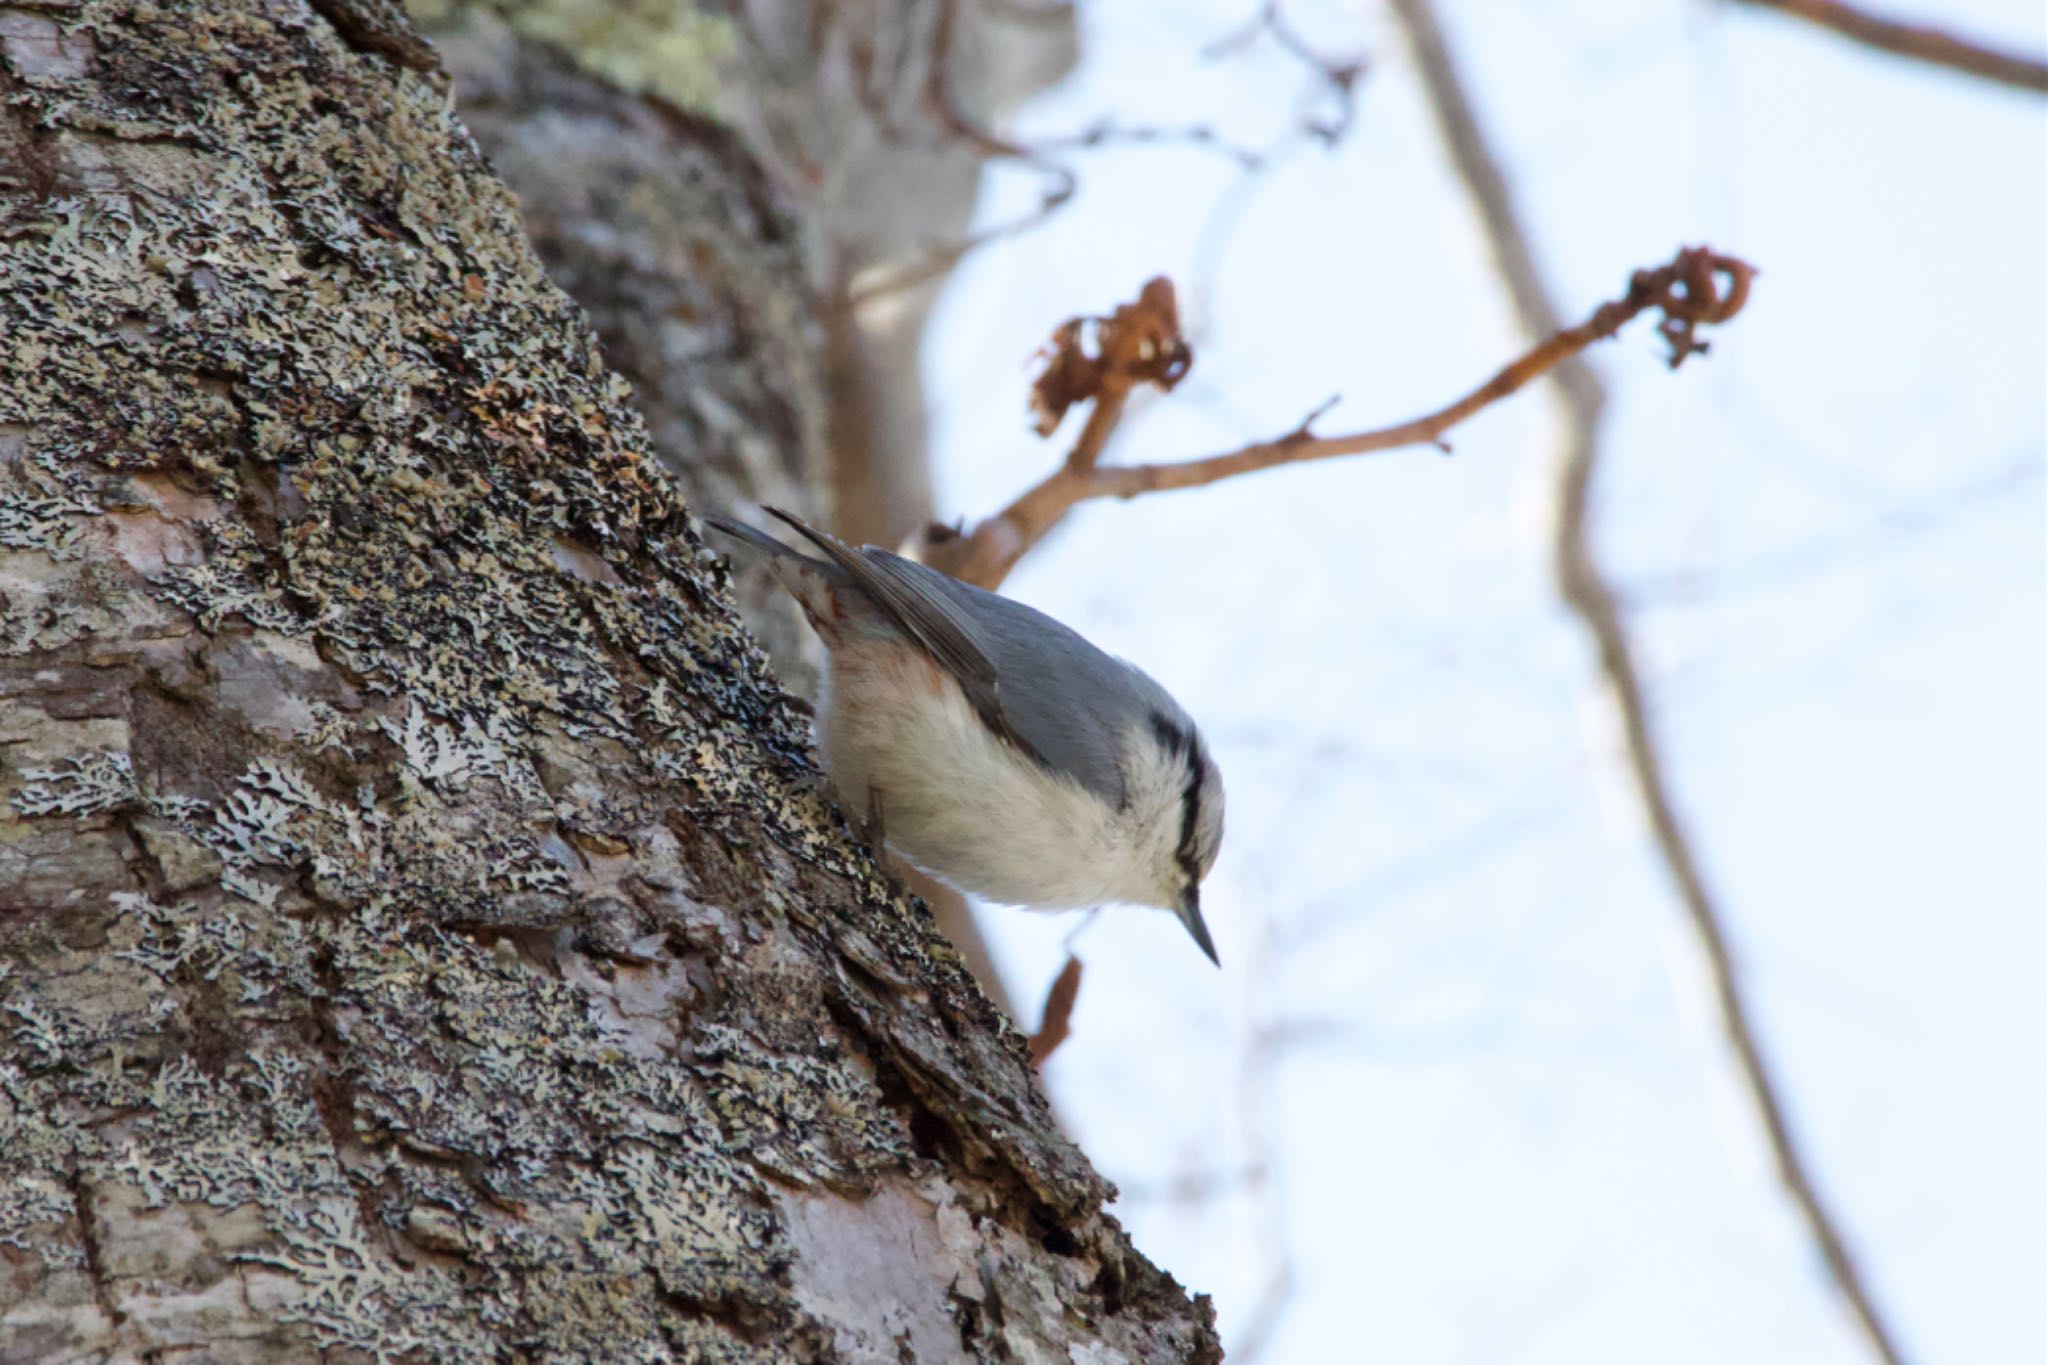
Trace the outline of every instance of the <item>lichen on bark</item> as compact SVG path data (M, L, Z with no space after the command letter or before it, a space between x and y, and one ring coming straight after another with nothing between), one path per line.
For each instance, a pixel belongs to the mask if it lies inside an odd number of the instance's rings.
M82 3L0 5L0 1036L0 1360L39 1360L202 1346L216 1359L897 1359L1185 1359L1216 1354L1206 1310L1136 1254L1101 1208L1109 1190L1051 1123L1020 1048L918 908L891 891L820 793L804 725L733 616L727 582L576 309L546 279L419 41L386 2Z

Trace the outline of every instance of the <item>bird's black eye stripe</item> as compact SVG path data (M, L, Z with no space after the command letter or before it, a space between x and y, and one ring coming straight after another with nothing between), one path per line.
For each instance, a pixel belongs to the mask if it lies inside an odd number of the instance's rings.
M1201 781L1204 764L1199 738L1191 731L1184 729L1161 712L1155 711L1150 714L1151 725L1163 748L1181 758L1187 769L1182 795L1181 826L1175 857L1191 888L1199 883L1199 864L1195 847L1196 834L1200 818Z
M1185 753L1193 743L1191 736L1163 712L1155 710L1149 714L1150 725L1161 746L1169 752L1177 755Z
M1182 796L1182 822L1176 856L1192 885L1199 880L1195 843L1200 812L1202 757L1198 743L1190 750L1188 760L1189 770Z

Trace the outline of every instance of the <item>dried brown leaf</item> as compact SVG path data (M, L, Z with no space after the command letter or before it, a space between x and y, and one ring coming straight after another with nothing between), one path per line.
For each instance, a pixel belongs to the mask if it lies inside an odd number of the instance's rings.
M1071 1033L1071 1015L1077 999L1083 971L1082 962L1071 954L1048 990L1043 1010L1040 1030L1028 1042L1029 1055L1033 1066L1041 1066Z
M1192 352L1181 332L1175 291L1171 281L1162 276L1148 280L1135 301L1118 307L1108 319L1079 317L1062 322L1039 353L1045 362L1030 391L1029 402L1035 428L1041 436L1051 435L1071 407L1112 395L1119 398L1138 385L1149 383L1167 392L1177 385L1192 365Z

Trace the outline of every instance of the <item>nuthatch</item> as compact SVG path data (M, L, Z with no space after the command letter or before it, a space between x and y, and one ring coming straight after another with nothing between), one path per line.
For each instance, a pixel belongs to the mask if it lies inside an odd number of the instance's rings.
M1170 909L1213 963L1218 958L1199 907L1199 886L1219 852L1225 806L1221 778L1192 720L1157 682L1042 613L875 547L852 548L786 513L768 508L823 555L813 558L752 527L713 515L709 525L774 555L772 566L827 646L829 659L816 712L824 766L843 800L879 816L889 848L943 882L985 899L1039 909L1085 908L1114 901Z

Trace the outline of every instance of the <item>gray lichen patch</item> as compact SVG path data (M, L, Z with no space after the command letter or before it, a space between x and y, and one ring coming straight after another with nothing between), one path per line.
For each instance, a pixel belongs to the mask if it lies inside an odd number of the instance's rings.
M125 750L103 750L67 758L50 767L22 769L20 787L12 794L11 803L18 815L35 816L55 814L86 815L115 809L134 803L139 797L130 756Z
M1050 1123L1018 1046L924 917L880 880L817 790L801 716L734 620L725 581L576 310L541 274L511 204L381 5L85 3L42 10L58 45L34 72L5 42L8 118L38 161L31 192L0 197L0 1182L25 1197L0 1200L0 1360L141 1352L204 1340L226 1358L778 1359L826 1354L836 1329L795 1291L786 1195L860 1202L892 1182L939 1182L998 1259L994 1282L1051 1286L1073 1334L1152 1342L1155 1359L1204 1345L1197 1314L1099 1212L1106 1188ZM954 1321L1000 1356L994 1317L953 1296Z
M470 127L500 173L519 193L525 226L552 278L577 299L602 343L607 363L630 382L654 450L699 506L725 509L759 501L826 518L826 380L819 324L809 286L820 243L778 207L785 198L731 131L718 124L630 94L590 74L592 66L611 70L604 51L525 42L514 31L544 6L438 5L434 37L450 69ZM801 694L815 681L817 645L792 601L762 573L742 578L736 589L781 676ZM690 28L689 13L657 6L625 21L628 28ZM618 21L628 6L581 7ZM658 45L633 36L637 59Z
M76 542L80 518L97 514L99 508L67 496L41 496L12 492L0 497L0 548L39 550L56 559L74 558L77 554Z

